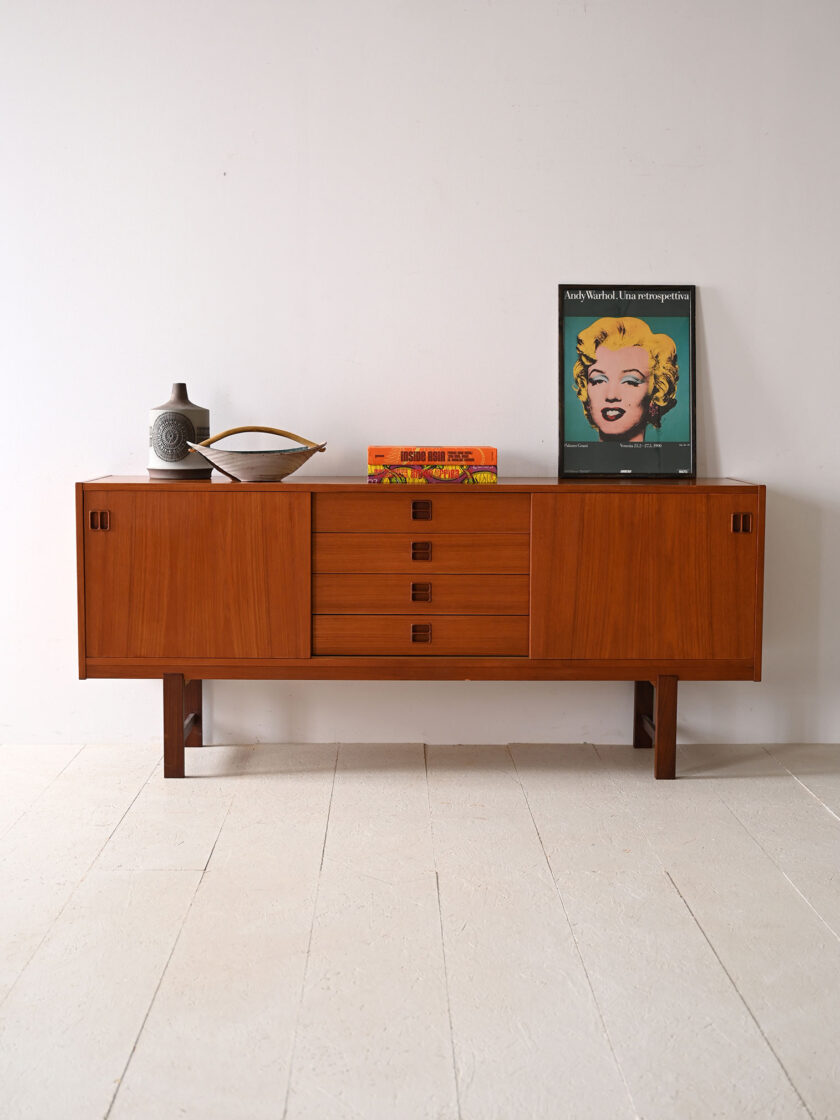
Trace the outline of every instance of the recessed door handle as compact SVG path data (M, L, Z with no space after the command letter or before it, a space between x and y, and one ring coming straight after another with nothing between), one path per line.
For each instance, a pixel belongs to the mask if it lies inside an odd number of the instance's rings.
M414 561L431 561L432 557L432 541L411 541L411 559Z
M432 582L411 582L411 601L416 602L432 602Z
M432 626L428 623L422 624L411 624L411 643L421 643L430 644L432 640Z
M432 519L432 504L431 500L418 500L411 501L411 519L420 521L421 520L426 521Z
M89 510L89 528L93 531L108 531L110 528L110 512L107 510Z
M733 513L731 519L731 531L734 533L751 533L752 529L753 515L747 511L743 513Z

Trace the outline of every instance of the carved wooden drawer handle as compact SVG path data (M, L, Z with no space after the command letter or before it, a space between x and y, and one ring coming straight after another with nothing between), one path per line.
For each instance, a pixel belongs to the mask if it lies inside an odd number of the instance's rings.
M733 513L731 519L731 531L734 533L752 533L752 514L748 512L744 513Z
M411 516L412 520L432 520L432 504L431 500L422 500L418 499L411 502Z
M432 541L411 541L411 559L414 561L431 561L432 557Z
M411 600L414 602L432 602L432 582L411 582Z
M431 643L432 639L432 626L427 622L422 624L411 624L411 643Z

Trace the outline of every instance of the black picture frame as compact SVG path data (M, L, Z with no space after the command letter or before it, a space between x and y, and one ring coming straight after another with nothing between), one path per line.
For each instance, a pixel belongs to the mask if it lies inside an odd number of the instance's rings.
M640 478L691 479L696 477L696 407L695 285L574 285L560 284L559 289L559 442L558 477L568 479Z

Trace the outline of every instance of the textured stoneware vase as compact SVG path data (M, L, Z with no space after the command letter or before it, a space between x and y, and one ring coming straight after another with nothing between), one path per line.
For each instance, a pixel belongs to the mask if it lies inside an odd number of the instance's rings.
M209 479L213 468L201 455L190 452L189 443L199 443L210 436L209 410L189 401L185 382L172 385L172 394L170 400L150 411L149 430L149 452L148 473L152 479Z

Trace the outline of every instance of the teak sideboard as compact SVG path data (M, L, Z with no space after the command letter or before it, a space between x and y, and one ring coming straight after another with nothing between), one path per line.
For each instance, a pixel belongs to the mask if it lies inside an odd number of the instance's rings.
M634 680L634 747L653 747L655 778L675 777L677 687L680 680L760 680L765 487L731 480L627 481L508 480L493 486L378 487L347 478L245 484L226 481L153 482L141 477L104 477L76 486L80 677L163 679L165 777L184 777L185 746L202 745L201 681L209 679L497 680Z

